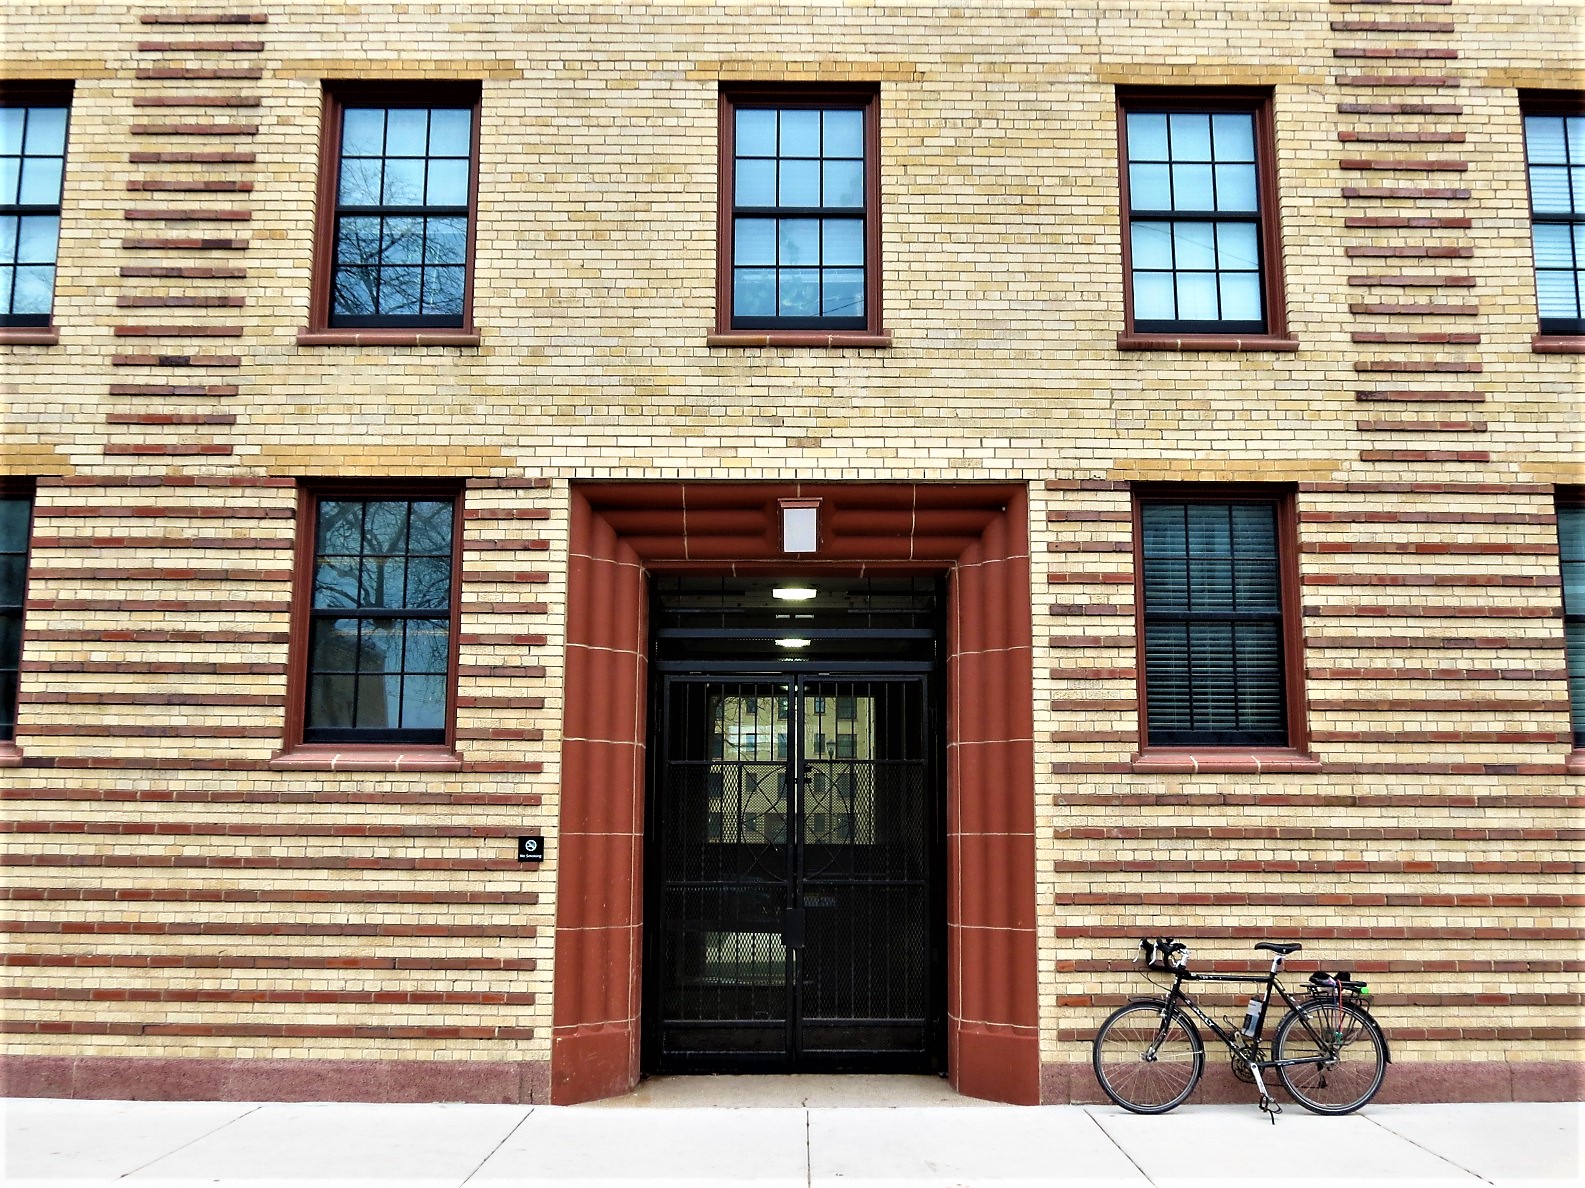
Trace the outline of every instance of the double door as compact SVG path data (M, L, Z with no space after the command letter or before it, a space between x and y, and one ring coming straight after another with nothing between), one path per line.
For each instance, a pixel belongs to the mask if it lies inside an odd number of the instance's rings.
M940 1067L943 1006L943 917L940 874L944 831L927 677L918 675L848 677L801 674L753 679L679 674L660 678L650 799L646 1020L647 1063L656 1071L809 1070L852 1071L927 1071Z

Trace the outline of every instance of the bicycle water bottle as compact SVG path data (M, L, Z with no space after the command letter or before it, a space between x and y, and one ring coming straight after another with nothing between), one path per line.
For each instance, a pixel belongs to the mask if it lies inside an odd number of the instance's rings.
M1252 1040L1257 1034L1264 1005L1264 1001L1258 994L1251 996L1247 1008L1242 1033Z

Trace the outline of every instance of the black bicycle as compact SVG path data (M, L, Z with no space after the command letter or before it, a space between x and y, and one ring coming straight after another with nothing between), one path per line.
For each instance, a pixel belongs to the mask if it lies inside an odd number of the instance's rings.
M1111 1014L1099 1029L1093 1044L1093 1068L1101 1087L1113 1102L1132 1112L1159 1115L1187 1100L1203 1074L1206 1053L1194 1017L1204 1023L1230 1050L1233 1073L1242 1081L1258 1086L1262 1111L1280 1113L1262 1074L1274 1070L1287 1094L1309 1111L1330 1115L1350 1114L1370 1101L1380 1089L1390 1057L1386 1038L1369 1012L1368 986L1346 972L1311 974L1302 1001L1290 994L1277 979L1285 957L1302 949L1302 944L1262 942L1253 947L1274 954L1267 974L1196 974L1189 971L1187 946L1170 938L1141 940L1141 961L1145 971L1173 975L1173 984L1165 997L1134 998ZM1227 1019L1225 1027L1207 1014L1183 987L1185 982L1243 983L1260 985L1250 997L1242 1026ZM1261 1039L1274 991L1287 1006L1267 1051Z

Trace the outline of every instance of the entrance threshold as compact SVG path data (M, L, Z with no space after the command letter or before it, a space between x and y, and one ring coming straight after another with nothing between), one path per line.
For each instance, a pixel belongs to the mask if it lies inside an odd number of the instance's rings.
M622 1096L584 1103L579 1109L638 1107L667 1108L724 1108L951 1107L957 1106L992 1107L998 1103L958 1095L944 1077L932 1075L845 1075L801 1074L707 1075L655 1075L642 1080L635 1090Z

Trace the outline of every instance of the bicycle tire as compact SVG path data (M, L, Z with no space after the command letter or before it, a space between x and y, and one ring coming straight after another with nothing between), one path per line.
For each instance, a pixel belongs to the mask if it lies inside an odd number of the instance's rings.
M1386 1045L1377 1023L1360 1009L1334 999L1306 1003L1288 1013L1278 1027L1271 1052L1275 1061L1318 1058L1316 1063L1277 1066L1278 1077L1289 1096L1308 1111L1326 1115L1344 1115L1359 1109L1377 1095L1385 1076Z
M1092 1048L1092 1066L1100 1087L1113 1102L1132 1113L1161 1114L1174 1108L1190 1097L1204 1070L1204 1047L1199 1033L1187 1016L1175 1010L1166 1020L1163 1034L1163 1017L1168 1014L1165 1002L1152 1001L1128 1003L1111 1014L1098 1030Z

